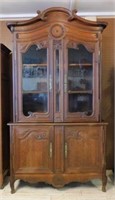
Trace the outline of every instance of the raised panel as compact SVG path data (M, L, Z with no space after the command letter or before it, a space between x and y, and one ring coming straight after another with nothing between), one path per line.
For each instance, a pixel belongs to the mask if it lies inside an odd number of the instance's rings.
M52 137L52 127L48 126L44 127L40 126L16 126L18 127L14 127L13 136L14 143L13 146L13 166L15 173L51 173L53 168L52 163L53 156L52 147L53 149L52 142L53 138Z
M67 126L65 129L65 141L67 154L65 160L65 168L66 172L70 173L72 172L76 173L77 172L98 172L102 170L103 158L102 160L103 154L103 148L102 144L103 140L103 131L102 127L95 127L91 126L87 127L77 126L73 127L71 126Z

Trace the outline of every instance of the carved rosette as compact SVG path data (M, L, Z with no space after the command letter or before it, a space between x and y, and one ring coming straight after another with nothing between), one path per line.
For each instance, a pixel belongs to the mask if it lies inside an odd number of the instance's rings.
M54 38L52 39L58 40L64 38L65 34L65 30L64 26L63 26L60 24L54 24L50 27L49 32L49 37Z

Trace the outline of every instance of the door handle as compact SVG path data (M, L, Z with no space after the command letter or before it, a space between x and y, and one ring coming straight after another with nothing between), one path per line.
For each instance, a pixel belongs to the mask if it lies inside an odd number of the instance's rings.
M52 158L52 142L50 142L49 150L50 158Z
M65 143L65 158L67 158L68 148L67 143Z

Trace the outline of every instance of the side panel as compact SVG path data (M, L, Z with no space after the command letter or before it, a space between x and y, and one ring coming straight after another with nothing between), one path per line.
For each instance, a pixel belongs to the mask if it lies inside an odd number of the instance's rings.
M11 98L11 76L10 78L11 62L10 51L7 47L2 44L0 44L0 188L2 188L3 187L4 177L7 174L10 167L9 164L9 130L7 124L11 119Z

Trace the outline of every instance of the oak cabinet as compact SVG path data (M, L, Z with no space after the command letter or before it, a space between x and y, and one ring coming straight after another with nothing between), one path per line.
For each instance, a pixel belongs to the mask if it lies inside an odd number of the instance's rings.
M7 174L8 174L9 170L9 134L9 130L7 124L10 120L11 114L10 116L11 111L10 98L10 90L11 80L10 76L11 64L11 52L5 45L1 44L0 45L0 188L3 188L4 184L4 179Z
M101 46L101 37L103 29L107 26L105 22L92 22L81 18L77 16L75 11L72 12L64 8L51 8L38 14L36 18L23 22L11 23L7 25L14 34L13 75L13 122L9 124L10 128L11 146L10 144L11 154L11 191L14 192L14 184L15 180L20 179L36 182L43 181L53 185L56 187L61 187L70 182L75 181L86 181L95 178L102 178L103 191L105 191L106 179L105 145L106 139L106 127L107 123L102 123L101 114L101 62L100 58Z

